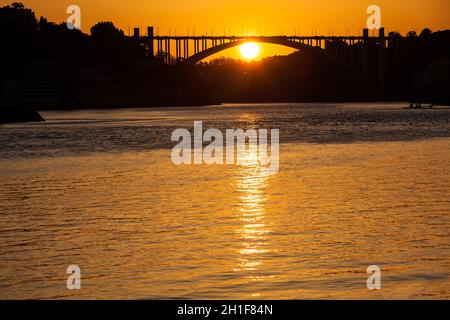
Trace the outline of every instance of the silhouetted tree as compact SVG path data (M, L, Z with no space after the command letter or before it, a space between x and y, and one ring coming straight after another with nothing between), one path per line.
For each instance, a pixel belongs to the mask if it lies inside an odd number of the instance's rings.
M420 37L427 37L431 35L432 33L432 31L428 28L426 28L422 30L420 34Z
M393 32L389 32L388 36L390 37L397 38L401 38L401 34L400 33L396 31L391 31Z
M10 5L0 8L0 32L9 33L13 33L17 31L21 32L26 31L26 32L34 30L37 22L34 13L31 9L27 9L22 3L15 2Z
M407 33L407 37L409 38L413 38L418 36L417 35L416 31L410 31Z
M121 29L116 28L112 22L99 22L90 29L91 33L91 36L95 39L106 40L110 40L124 38L124 33Z
M25 5L23 3L15 2L11 4L10 7L17 10L25 9Z
M169 60L171 64L176 62L176 58L172 55L170 55L166 52L162 51L159 51L155 53L155 57L158 61L162 62L166 62L164 61Z
M48 22L48 21L45 17L41 16L38 22L38 26L41 27L43 25L47 24Z

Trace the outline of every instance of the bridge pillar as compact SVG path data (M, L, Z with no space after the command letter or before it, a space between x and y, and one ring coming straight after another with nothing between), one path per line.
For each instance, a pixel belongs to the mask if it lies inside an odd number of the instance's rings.
M184 41L184 59L187 59L189 56L189 39L186 38Z
M165 39L165 47L166 63L169 64L170 64L170 41L169 39Z
M154 29L152 26L148 26L147 29L147 33L149 49L149 55L152 59L154 56Z
M369 29L365 28L364 30L363 28L363 41L362 45L361 62L362 66L361 67L362 75L366 80L370 80L369 72L370 68L369 63L370 65L369 58Z
M203 36L202 43L202 51L206 50L207 48L207 41Z
M139 38L140 36L140 29L137 27L135 28L134 29L133 37L135 38Z
M383 90L385 89L386 73L386 52L385 33L385 29L380 27L379 32L379 81L380 89Z
M161 52L160 40L158 38L156 42L157 46L157 53L156 53L159 58L159 55Z

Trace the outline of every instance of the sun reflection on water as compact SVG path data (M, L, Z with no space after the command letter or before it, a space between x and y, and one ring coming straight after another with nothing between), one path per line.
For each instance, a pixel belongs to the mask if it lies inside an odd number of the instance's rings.
M236 177L236 183L239 194L239 206L240 220L243 224L236 230L242 239L241 246L239 250L238 264L234 271L245 273L245 277L251 281L260 281L264 279L264 276L258 275L257 272L262 266L264 262L264 255L270 251L268 237L269 230L265 222L265 204L267 200L266 189L268 185L268 175L261 167L257 160L258 158L257 148L250 147L243 155L242 165L238 167L238 173Z

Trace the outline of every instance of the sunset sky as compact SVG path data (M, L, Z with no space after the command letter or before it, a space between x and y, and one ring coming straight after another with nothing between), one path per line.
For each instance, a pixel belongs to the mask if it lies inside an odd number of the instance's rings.
M450 1L446 0L339 0L282 0L278 1L268 0L189 0L166 0L162 1L146 0L22 0L24 4L34 10L37 16L46 16L50 21L61 22L67 19L66 9L69 4L77 4L82 9L82 30L88 33L91 26L99 21L112 21L127 34L135 27L144 28L151 24L160 35L183 35L187 34L206 35L224 35L258 34L273 35L281 34L326 35L332 33L336 35L358 35L365 26L367 17L366 10L369 5L376 4L382 8L382 23L388 31L397 31L404 33L413 30L419 31L428 26L433 30L450 29ZM263 55L270 55L274 53L285 54L287 49L273 48L269 46L263 49ZM14 1L0 0L2 6Z

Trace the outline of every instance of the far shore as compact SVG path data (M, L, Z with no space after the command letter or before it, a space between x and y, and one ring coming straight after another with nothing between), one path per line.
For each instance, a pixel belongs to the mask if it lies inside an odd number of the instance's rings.
M0 107L0 124L28 122L45 121L39 113L43 111L66 111L89 110L103 110L126 109L166 108L180 108L212 106L219 106L225 104L253 104L258 103L262 104L283 103L404 103L405 105L403 109L450 109L450 104L433 104L431 108L431 104L424 103L421 107L411 107L412 102L407 99L388 99L384 100L374 99L327 99L325 98L319 99L311 97L302 99L261 99L229 100L221 102L217 101L210 101L203 103L186 103L156 104L152 103L148 104L116 104L110 105L90 104L86 104L82 106L78 105L57 105L45 107L41 106L27 107L29 106L14 106Z

